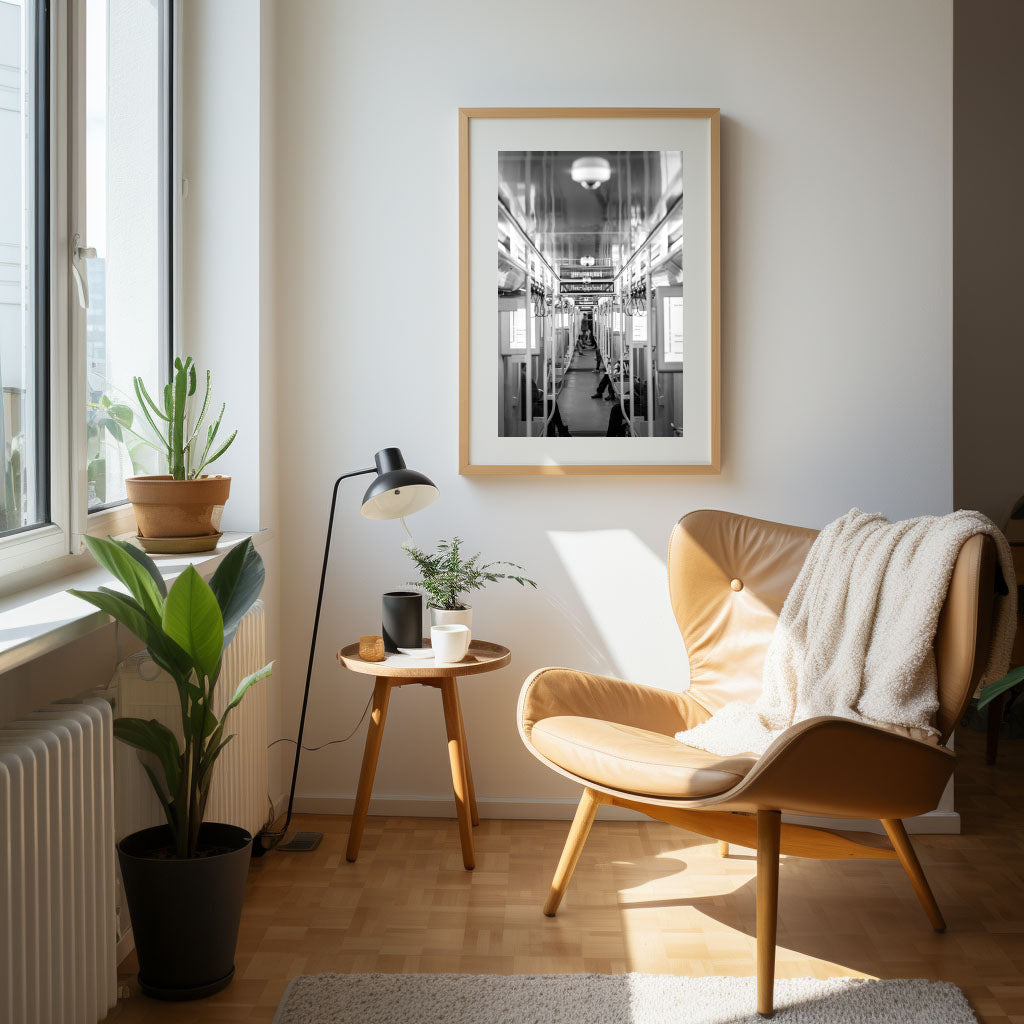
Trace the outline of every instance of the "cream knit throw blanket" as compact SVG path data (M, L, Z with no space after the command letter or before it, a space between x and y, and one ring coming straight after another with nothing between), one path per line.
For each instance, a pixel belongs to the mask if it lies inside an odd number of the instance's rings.
M994 538L1009 593L996 599L991 646L987 654L985 681L995 681L1007 672L1016 622L1016 593L1010 549L999 529L980 512L960 511L940 517L930 516L890 523L883 516L854 510L826 526L816 539L785 602L765 658L762 693L753 704L731 702L695 728L675 734L678 741L725 757L747 752L762 754L789 726L816 716L835 716L873 725L902 727L923 739L937 734L934 724L938 707L937 678L933 642L954 565L962 544L974 533L988 533Z

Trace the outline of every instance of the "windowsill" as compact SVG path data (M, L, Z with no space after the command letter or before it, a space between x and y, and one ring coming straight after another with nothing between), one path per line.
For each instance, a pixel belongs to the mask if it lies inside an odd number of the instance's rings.
M65 591L69 589L95 589L115 582L107 572L91 561L88 567L0 598L0 673L13 669L58 648L111 622L111 617ZM157 555L153 557L165 580L171 582L190 564L205 578L209 578L231 548L251 537L258 549L267 538L267 532L259 534L225 533L214 551L183 555Z

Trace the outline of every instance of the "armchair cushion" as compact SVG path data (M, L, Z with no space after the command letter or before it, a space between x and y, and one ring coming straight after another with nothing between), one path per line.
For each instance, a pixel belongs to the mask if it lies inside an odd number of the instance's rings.
M568 715L543 718L532 726L531 739L533 747L546 758L572 774L600 785L639 795L682 799L707 797L725 792L738 784L756 762L753 756L724 757L686 746L669 735L611 721Z

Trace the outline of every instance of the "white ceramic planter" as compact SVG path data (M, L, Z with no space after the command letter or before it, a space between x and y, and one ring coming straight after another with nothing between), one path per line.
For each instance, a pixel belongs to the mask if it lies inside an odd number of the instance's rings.
M466 625L472 636L472 607L467 605L461 609L451 610L429 607L431 626L448 625Z

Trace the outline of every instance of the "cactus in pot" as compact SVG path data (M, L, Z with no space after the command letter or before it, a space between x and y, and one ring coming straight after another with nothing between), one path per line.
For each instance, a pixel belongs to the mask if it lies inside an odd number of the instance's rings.
M157 441L142 438L164 456L169 471L165 475L132 477L126 481L128 496L135 510L140 536L149 551L159 550L160 545L146 540L193 537L195 542L174 544L174 551L208 549L216 545L221 513L230 491L230 476L209 476L203 471L226 452L237 435L237 429L215 448L226 406L224 402L216 419L207 426L204 438L202 430L212 399L212 373L207 369L205 392L196 417L191 419L192 403L198 392L198 373L193 358L175 358L173 377L164 388L162 405L154 400L142 379L136 376L133 382L137 401Z

